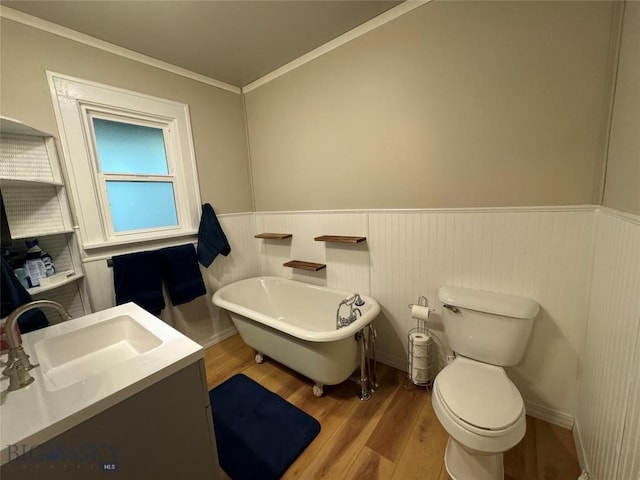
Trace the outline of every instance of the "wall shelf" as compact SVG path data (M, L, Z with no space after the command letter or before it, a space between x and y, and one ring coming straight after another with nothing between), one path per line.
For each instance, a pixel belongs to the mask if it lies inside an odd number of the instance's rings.
M292 236L292 234L286 233L262 233L254 235L254 238L266 239L275 240L282 240L293 237Z
M297 260L292 260L283 264L283 266L298 269L310 271L318 271L326 268L326 265L317 263Z
M10 248L17 252L24 249L22 239L39 238L41 248L52 256L58 274L43 281L44 285L27 289L31 296L43 295L38 299L49 299L59 303L74 316L91 313L83 278L84 271L58 157L55 141L51 135L9 118L0 117L0 187L6 224L3 228L3 241L11 239Z
M27 289L30 295L35 295L52 290L56 289L63 286L74 282L85 276L79 273L75 273L61 281L46 286L42 286L32 287Z
M366 241L366 237L360 236L344 236L326 235L315 237L314 240L323 242L332 243L357 244Z
M49 230L43 229L36 232L28 233L23 232L19 234L15 235L11 234L11 240L25 240L35 238L39 239L43 237L50 236L69 234L74 234L74 229L54 230Z
M51 180L34 180L28 179L12 178L0 177L0 183L4 185L23 187L37 186L48 185L62 187L64 183Z

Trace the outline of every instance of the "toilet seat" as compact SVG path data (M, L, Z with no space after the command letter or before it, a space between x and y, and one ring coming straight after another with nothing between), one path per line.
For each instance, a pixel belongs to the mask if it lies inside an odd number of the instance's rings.
M459 357L439 373L434 384L434 393L438 396L442 406L447 412L450 418L462 427L477 434L485 436L494 436L503 434L521 420L524 415L524 403L518 390L507 376L503 368L479 362L463 357Z

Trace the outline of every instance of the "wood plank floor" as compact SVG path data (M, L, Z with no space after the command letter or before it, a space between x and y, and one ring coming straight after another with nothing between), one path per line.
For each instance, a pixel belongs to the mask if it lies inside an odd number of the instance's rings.
M211 389L236 373L243 373L316 418L321 424L321 432L285 473L284 479L337 479L450 480L443 463L447 435L437 419L431 405L430 393L407 383L405 373L378 363L379 387L369 401L360 401L357 396L359 388L355 383L348 381L336 386L326 387L324 397L316 398L312 392L312 382L304 377L268 358L263 364L255 364L254 357L256 352L244 344L239 335L235 335L207 349L205 355L208 385ZM570 431L527 416L527 432L525 438L515 447L505 454L505 480L575 480L580 473L575 449Z

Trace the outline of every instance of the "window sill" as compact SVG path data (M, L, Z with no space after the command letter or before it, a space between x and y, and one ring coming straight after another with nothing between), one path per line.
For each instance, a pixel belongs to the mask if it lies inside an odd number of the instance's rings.
M117 240L105 242L86 244L82 245L85 251L91 251L122 246L128 246L138 244L146 244L164 240L195 236L198 232L198 230L191 230L177 233L160 234L143 238L121 240Z

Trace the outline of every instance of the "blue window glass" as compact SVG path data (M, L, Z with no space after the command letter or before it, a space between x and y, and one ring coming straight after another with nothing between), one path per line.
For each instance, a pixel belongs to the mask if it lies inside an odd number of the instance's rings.
M93 123L100 167L103 173L162 175L168 174L168 170L163 133L162 129L106 120L93 117Z
M173 226L178 225L174 192L172 182L166 182L107 181L106 184L114 231L119 232L134 230Z

